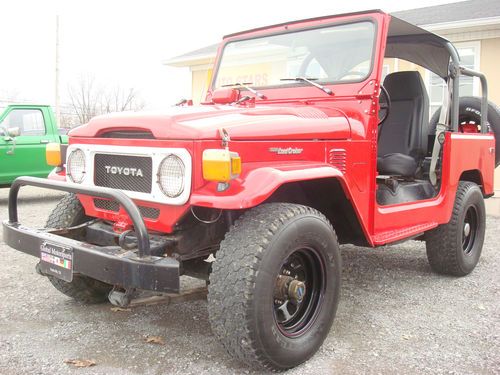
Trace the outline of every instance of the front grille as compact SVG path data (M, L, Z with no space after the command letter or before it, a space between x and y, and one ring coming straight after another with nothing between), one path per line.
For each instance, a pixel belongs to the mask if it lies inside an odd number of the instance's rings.
M118 212L120 207L119 203L113 200L102 199L98 198L94 198L94 204L96 208L108 211ZM154 219L158 218L160 214L160 210L156 208L143 206L138 206L139 210L141 214L144 218Z
M158 218L160 214L160 210L156 208L141 206L139 206L139 210L140 210L142 216L146 218L152 219L156 219Z
M94 198L94 203L95 207L101 209L109 211L118 212L120 207L119 203L113 200L101 199L96 198L95 200Z
M99 186L108 187L123 190L148 193L151 193L152 185L152 159L149 157L108 154L96 154L94 164L94 185Z

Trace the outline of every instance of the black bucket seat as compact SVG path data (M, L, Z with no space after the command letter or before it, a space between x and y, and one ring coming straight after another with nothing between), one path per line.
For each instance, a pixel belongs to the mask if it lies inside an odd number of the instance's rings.
M427 152L429 117L429 100L424 83L419 72L415 71L405 71L388 74L384 81L384 86L389 94L391 102L390 112L387 118L379 127L378 144L378 153L377 166L379 174L386 175L408 177L414 177L419 164Z

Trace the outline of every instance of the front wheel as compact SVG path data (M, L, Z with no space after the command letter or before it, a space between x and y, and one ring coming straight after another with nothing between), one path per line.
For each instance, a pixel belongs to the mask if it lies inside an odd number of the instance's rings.
M47 276L52 285L60 292L70 297L83 304L93 304L102 303L108 301L108 295L113 287L110 285L83 275L75 274L72 282L64 281L52 276ZM75 194L68 194L60 201L50 215L45 226L51 228L65 228L81 224L90 218L85 216L84 209Z
M446 274L457 276L464 276L470 273L476 266L480 257L483 245L485 234L485 224L486 220L484 200L480 188L472 182L460 181L458 187L451 219L449 223L441 225L426 234L426 244L427 256L432 269L437 273Z
M336 312L339 296L341 276L341 261L338 242L334 231L327 219L315 209L295 204L273 203L260 206L249 211L236 222L222 242L216 258L210 278L208 301L209 315L213 331L230 354L252 366L275 370L282 370L296 366L311 357L318 349L328 334Z

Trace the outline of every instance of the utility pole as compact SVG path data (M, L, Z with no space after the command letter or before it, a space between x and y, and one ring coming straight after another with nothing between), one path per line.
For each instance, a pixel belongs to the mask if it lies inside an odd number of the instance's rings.
M58 127L61 127L60 116L61 115L60 110L60 106L59 83L59 15L56 15L56 40L55 63L55 102L56 122Z

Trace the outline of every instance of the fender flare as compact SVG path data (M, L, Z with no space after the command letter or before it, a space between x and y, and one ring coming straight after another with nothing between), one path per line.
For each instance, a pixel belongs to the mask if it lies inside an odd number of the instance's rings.
M262 203L266 200L281 186L287 183L320 179L325 178L335 178L339 179L347 196L350 198L350 192L347 186L343 173L338 169L326 164L302 165L290 165L286 167L271 167L267 166L254 168L245 173L237 179L230 182L230 187L224 192L217 192L217 183L210 183L197 190L193 191L190 198L190 204L194 206L199 206L222 209L245 209L254 207Z

